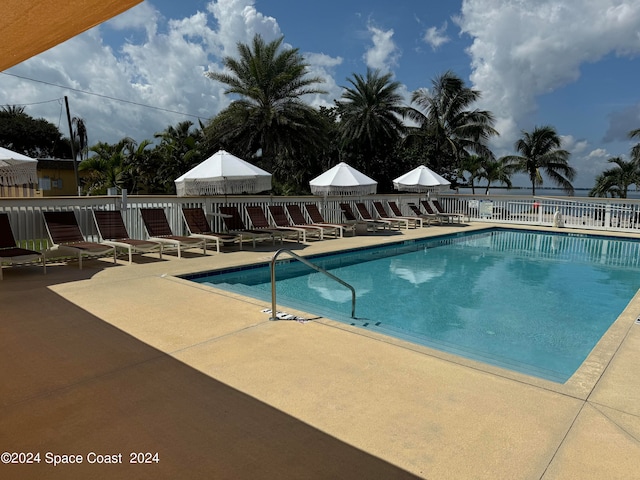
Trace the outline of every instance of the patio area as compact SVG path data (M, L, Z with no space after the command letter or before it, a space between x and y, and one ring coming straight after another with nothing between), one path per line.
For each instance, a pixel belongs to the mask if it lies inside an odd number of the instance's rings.
M0 478L41 479L129 478L250 479L316 478L535 479L630 479L640 470L640 376L637 358L640 347L640 298L638 294L574 377L563 385L507 371L325 319L306 322L270 320L264 303L179 279L177 275L269 260L279 246L206 254L195 253L138 256L130 267L122 257L115 266L109 258L85 261L82 271L75 262L48 265L46 276L39 267L7 268L0 286L0 356L4 372L0 388L0 444L3 452L40 452L40 464L0 464ZM305 245L284 244L303 255L487 227L490 223L472 223L311 242ZM53 466L53 459L83 461ZM131 464L131 458L150 463Z

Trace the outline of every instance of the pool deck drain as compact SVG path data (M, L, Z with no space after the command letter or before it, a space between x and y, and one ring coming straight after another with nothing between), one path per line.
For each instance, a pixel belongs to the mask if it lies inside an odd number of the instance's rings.
M81 454L85 460L82 464L53 466L44 462L32 465L0 464L0 478L355 478L568 479L632 478L640 469L640 375L636 360L640 349L640 329L632 328L640 310L638 295L573 379L562 385L506 371L324 319L309 322L269 321L261 310L270 305L210 288L196 287L175 275L264 261L270 251L248 249L204 256L188 253L181 261L169 253L162 262L150 255L114 266L105 260L87 261L81 271L76 264L50 266L44 276L38 268L8 268L0 288L0 357L4 371L0 389L0 443L2 451ZM429 227L400 234L353 237L294 246L298 254L317 253L489 226L479 223L471 226ZM124 464L99 465L86 462L88 452L123 454ZM160 462L143 465L129 465L129 453L158 451ZM309 317L305 312L290 311L294 316Z

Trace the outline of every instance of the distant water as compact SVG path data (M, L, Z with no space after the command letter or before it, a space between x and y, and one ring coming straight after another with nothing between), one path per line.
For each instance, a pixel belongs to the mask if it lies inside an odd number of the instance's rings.
M491 187L489 193L491 195L515 195L532 196L532 189L524 187L517 187L510 189L495 187ZM550 188L536 188L536 196L568 196L562 189ZM587 197L590 190L589 188L580 189L576 188L574 195L576 197ZM640 199L640 191L630 190L629 189L627 199ZM471 188L459 188L457 193L473 195ZM485 187L476 187L474 195L481 196L485 194ZM449 191L446 193L450 193L454 191Z

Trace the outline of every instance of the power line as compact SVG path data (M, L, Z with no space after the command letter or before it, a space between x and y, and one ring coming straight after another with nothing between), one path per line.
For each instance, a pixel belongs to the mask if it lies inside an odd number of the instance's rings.
M129 104L141 107L167 112L200 119L203 117L187 113L163 108L144 104L127 100L96 93L75 88L56 84L42 80L38 80L6 72L0 72L5 75L12 76L17 78L60 88L88 95L96 96L102 98Z
M0 105L0 106L4 107L19 106L30 106L48 103L57 102L59 102L63 99L59 98L49 100L31 103L26 103L10 104Z

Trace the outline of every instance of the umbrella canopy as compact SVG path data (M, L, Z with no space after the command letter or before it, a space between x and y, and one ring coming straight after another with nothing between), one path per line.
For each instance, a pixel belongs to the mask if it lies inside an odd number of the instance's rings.
M204 161L175 180L176 188L178 196L224 195L231 194L256 193L271 190L271 174L223 150L220 150Z
M311 192L316 195L327 195L331 194L336 195L357 195L376 194L377 182L345 163L342 162L310 181Z
M400 190L414 192L425 192L433 190L437 190L450 184L451 183L424 165L420 165L420 166L401 176L392 181L395 189Z
M14 185L33 184L38 183L37 172L37 160L10 150L0 147L0 185L9 186Z

